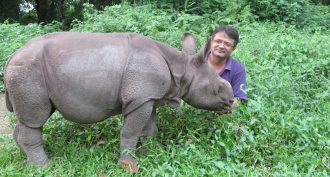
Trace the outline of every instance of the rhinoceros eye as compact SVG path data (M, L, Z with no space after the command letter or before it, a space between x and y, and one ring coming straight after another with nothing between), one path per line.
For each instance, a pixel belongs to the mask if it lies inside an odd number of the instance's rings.
M221 87L218 88L218 92L219 96L223 91L223 88Z
M222 88L220 87L218 87L214 89L214 95L217 96L221 94L222 90Z

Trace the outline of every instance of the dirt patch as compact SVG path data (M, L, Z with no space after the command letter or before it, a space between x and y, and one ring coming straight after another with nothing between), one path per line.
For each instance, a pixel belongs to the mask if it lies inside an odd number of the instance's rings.
M0 93L0 135L10 135L12 132L12 128L10 127L10 123L9 118L5 116L5 114L7 110L6 108L5 97L4 93Z

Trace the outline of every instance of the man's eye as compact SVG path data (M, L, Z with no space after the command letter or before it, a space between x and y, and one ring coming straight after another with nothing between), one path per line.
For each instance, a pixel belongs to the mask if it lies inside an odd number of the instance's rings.
M231 44L227 42L224 42L224 45L227 46L231 46Z
M223 44L224 46L228 47L232 47L233 45L231 43L220 40L215 40L214 42L219 45Z

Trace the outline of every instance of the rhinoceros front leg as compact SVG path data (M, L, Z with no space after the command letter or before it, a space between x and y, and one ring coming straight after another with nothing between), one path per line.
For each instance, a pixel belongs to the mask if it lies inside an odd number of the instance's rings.
M150 136L154 136L158 131L158 129L156 123L157 116L156 113L156 107L154 107L152 113L145 126L143 129L142 134L142 136L146 137Z
M124 126L122 127L120 135L120 148L121 156L120 154L119 164L124 168L129 171L134 172L132 173L138 172L138 168L136 164L134 162L134 151L135 153L137 143L139 139L143 134L143 129L146 125L153 111L153 107L154 101L150 101L145 103L141 106L132 112L128 114L125 118Z
M25 153L27 155L28 159L28 163L32 165L34 164L43 167L47 166L50 162L44 150L42 140L42 127L38 128L31 128L19 122L16 125L13 136L16 142Z
M142 131L142 136L140 137L140 141L138 147L139 145L140 152L142 155L147 153L148 151L148 150L144 145L143 143L149 138L155 135L158 131L157 124L155 123L157 123L156 119L157 121L156 107L154 107L151 115L145 126Z

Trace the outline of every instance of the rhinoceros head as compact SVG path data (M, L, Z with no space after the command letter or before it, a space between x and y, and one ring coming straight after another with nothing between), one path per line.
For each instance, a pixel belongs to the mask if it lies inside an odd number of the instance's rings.
M193 106L198 108L217 111L229 108L233 101L233 93L230 83L218 76L214 69L206 62L205 57L209 49L210 40L208 39L205 46L200 50L198 54L195 54L196 41L194 37L190 34L185 34L183 41L183 51L189 56L188 63L186 67L186 71L184 76L183 76L185 84L184 93L183 91L182 99L189 104Z

